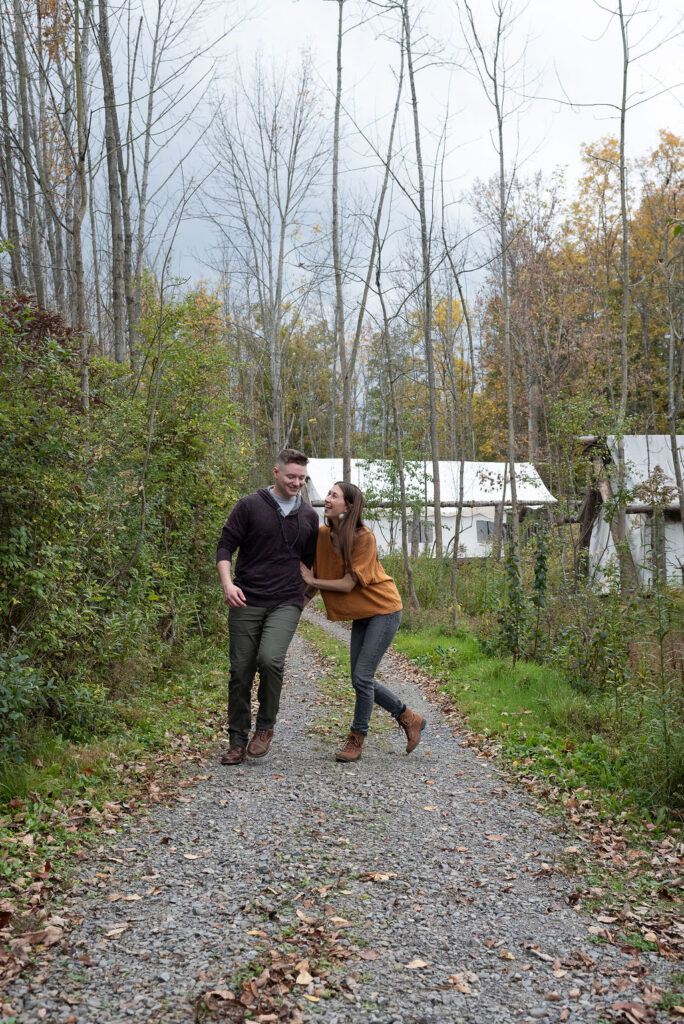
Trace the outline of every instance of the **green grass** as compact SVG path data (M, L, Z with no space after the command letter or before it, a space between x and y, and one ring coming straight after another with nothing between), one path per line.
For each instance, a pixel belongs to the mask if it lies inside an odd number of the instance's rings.
M669 983L671 990L665 993L660 1000L658 1006L661 1009L671 1012L676 1007L684 1006L684 971L673 972L669 979Z
M601 795L613 813L622 812L627 803L662 825L669 819L669 808L659 807L649 786L649 748L640 722L626 711L617 717L609 695L589 695L571 686L563 673L549 666L519 660L514 667L510 658L485 655L476 637L463 626L454 631L445 626L409 624L395 637L395 647L437 680L440 687L466 717L470 727L500 746L504 755L515 767L548 777L563 790L586 789Z
M437 625L414 632L400 631L395 640L395 647L439 680L444 691L454 698L459 708L467 714L472 726L476 731L505 734L510 738L538 737L550 728L560 735L585 739L600 731L605 723L604 709L571 688L560 673L546 666L520 660L514 667L510 658L492 657L484 654L476 637L462 628L453 633Z

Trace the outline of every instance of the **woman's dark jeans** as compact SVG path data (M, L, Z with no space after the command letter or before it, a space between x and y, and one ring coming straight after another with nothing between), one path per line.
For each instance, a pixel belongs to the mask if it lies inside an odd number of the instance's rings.
M375 680L375 673L401 622L402 612L398 611L387 614L380 614L366 618L354 620L352 624L350 648L351 674L352 684L356 693L356 698L352 729L357 732L367 734L374 701L397 719L403 712L407 706L386 687Z

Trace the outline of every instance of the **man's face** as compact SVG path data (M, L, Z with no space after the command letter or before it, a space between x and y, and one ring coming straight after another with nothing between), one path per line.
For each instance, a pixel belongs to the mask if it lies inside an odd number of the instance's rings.
M284 499L290 499L296 496L304 485L306 477L306 467L295 463L287 463L282 469L277 465L273 467L274 485L274 490L277 495Z

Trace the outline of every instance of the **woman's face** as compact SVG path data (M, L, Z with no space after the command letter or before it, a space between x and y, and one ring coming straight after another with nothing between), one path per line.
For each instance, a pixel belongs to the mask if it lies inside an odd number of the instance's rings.
M327 493L325 501L325 515L330 518L335 518L347 512L347 505L341 489L335 484Z

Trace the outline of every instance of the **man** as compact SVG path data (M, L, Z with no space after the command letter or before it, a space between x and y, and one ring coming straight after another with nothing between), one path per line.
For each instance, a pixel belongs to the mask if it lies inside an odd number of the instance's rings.
M221 756L221 764L239 765L247 756L263 757L270 747L279 706L286 652L293 636L304 604L304 585L300 571L300 561L311 568L315 555L319 524L317 513L302 501L301 490L305 482L308 459L302 452L288 448L279 453L273 469L273 484L241 499L231 513L223 529L217 551L217 567L229 612L230 669L228 717L230 746ZM251 721L251 690L257 669L260 677L255 732L248 744ZM231 579L231 564L235 550L239 549L234 580Z

